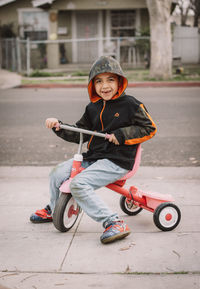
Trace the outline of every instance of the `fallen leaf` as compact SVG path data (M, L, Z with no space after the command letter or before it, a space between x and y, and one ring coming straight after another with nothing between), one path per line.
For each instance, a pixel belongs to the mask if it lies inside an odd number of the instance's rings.
M130 246L122 248L121 248L118 250L122 251L130 249Z
M128 264L127 267L125 271L125 273L129 273L130 272L130 268Z
M171 251L178 256L180 258L181 257L179 253L178 254L175 250Z
M136 244L133 242L132 242L126 247L124 247L119 249L120 251L124 251L129 249Z

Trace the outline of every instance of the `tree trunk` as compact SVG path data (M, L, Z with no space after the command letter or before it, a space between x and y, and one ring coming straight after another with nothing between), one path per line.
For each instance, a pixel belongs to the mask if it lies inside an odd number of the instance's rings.
M147 5L150 17L151 47L151 59L150 72L150 76L157 79L166 79L171 78L172 74L172 43L171 39L170 18L171 0L147 0Z
M192 8L194 12L194 25L192 26L197 27L198 27L200 15L200 1L198 0L193 0L191 4L192 4Z

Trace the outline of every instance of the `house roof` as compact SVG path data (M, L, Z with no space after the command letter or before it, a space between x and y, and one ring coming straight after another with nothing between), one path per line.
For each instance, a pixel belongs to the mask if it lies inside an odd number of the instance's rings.
M38 7L42 5L48 4L52 4L55 1L57 0L33 0L31 1L33 6L34 7ZM5 5L16 1L17 0L0 0L0 7ZM173 5L174 4L177 4L178 0L172 0Z
M33 7L38 7L45 4L52 4L52 2L56 1L54 0L32 0L32 3Z
M2 6L8 4L12 2L15 2L17 0L0 0L0 6Z
M45 4L52 4L52 2L56 1L54 0L32 0L32 3L33 7L38 7ZM10 3L13 2L17 1L15 0L0 0L0 7Z

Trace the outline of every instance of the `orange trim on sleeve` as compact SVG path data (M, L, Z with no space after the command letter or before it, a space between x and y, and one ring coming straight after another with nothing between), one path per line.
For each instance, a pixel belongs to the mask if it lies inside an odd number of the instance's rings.
M156 133L157 129L155 124L151 117L145 109L143 104L140 105L147 115L151 121L152 122L152 126L156 129L154 131L150 133L150 135L145 136L141 138L137 138L128 140L125 140L125 144L128 145L132 145L144 142L153 137Z

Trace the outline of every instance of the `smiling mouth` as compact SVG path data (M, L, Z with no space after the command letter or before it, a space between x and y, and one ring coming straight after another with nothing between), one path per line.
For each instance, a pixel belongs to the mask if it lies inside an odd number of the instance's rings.
M112 92L111 91L102 91L103 94L107 94Z

